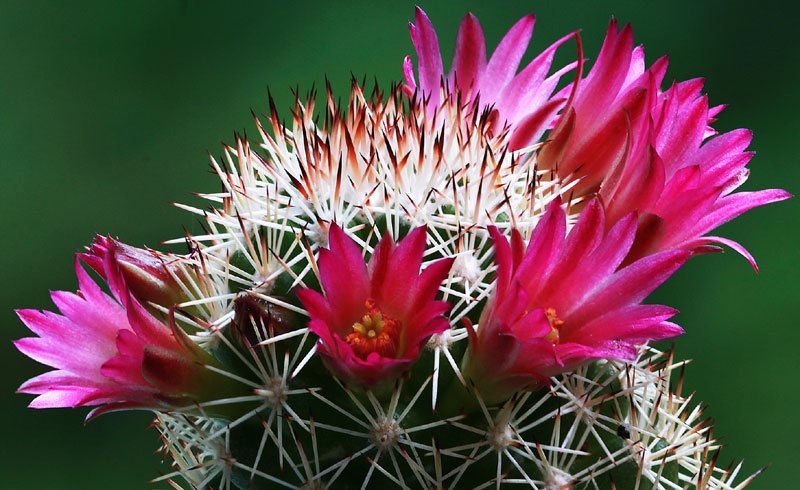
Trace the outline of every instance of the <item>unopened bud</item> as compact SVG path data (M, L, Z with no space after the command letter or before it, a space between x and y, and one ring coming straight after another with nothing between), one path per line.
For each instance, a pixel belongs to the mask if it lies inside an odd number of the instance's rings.
M175 257L155 251L133 247L108 237L97 236L93 243L81 257L104 279L108 277L107 267L116 265L122 274L127 286L136 298L145 303L150 302L168 308L188 299L180 283L191 280L191 271Z
M295 314L288 309L247 293L241 293L234 301L235 314L233 324L233 333L241 343L252 346L277 335L288 333L303 325L294 318Z

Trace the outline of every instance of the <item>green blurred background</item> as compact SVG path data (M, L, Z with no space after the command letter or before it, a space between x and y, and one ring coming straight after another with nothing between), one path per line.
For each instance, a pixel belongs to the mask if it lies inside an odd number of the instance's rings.
M84 427L86 409L33 411L25 408L31 396L13 394L20 382L46 369L16 352L10 341L28 334L12 308L53 308L46 291L76 289L72 257L98 233L110 233L129 243L157 247L161 240L183 235L181 226L198 231L194 218L168 205L170 201L196 202L190 192L218 190L219 185L208 171L206 151L219 154L221 141L232 142L234 130L256 134L249 110L266 111L268 86L284 114L288 114L291 87L299 86L302 92L329 76L337 93L346 96L350 74L374 76L385 85L400 78L402 56L413 53L406 22L413 17L413 2L325 2L216 4L208 2L153 1L114 5L107 2L0 2L0 147L2 151L2 202L4 235L0 236L3 285L0 363L3 423L0 439L0 487L12 489L166 489L168 485L147 482L166 468L153 453L159 443L147 413L110 414ZM689 386L708 408L727 447L719 461L744 458L748 473L772 462L772 466L752 488L796 488L800 395L797 385L799 332L798 309L798 200L751 212L723 229L722 234L741 241L758 259L762 272L758 275L734 252L693 259L651 299L680 308L679 322L689 332L677 341L678 356L695 359L687 373ZM725 131L743 126L755 130L753 172L744 189L779 187L798 193L798 132L800 39L795 28L797 13L771 3L691 2L494 2L427 2L423 4L438 31L446 61L451 56L456 30L465 11L471 9L483 23L490 51L516 19L534 10L538 19L529 57L565 33L581 27L588 57L595 57L610 16L633 24L637 43L645 43L649 63L664 54L672 56L668 80L705 76L712 104L729 103L715 128Z

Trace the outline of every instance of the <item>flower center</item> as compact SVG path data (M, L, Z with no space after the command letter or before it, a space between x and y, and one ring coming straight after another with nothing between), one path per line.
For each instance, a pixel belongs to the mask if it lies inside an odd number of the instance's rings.
M353 323L353 331L344 339L352 348L355 355L365 361L371 352L375 352L384 357L395 357L397 347L396 343L400 325L399 321L381 311L372 299L368 299L365 303L367 311L362 317L360 322Z
M559 329L564 323L563 321L558 318L554 309L549 308L544 311L551 328L551 332L544 336L545 339L549 341L555 345L559 343L560 340Z

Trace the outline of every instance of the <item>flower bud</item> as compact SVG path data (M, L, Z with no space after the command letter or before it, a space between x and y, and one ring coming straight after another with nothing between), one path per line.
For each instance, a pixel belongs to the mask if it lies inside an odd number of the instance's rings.
M271 337L293 331L302 326L293 312L281 306L270 303L263 299L247 293L241 293L234 299L234 316L232 333L238 341L244 345L253 346Z
M99 274L107 280L104 264L105 258L112 253L128 288L137 299L145 303L150 302L168 308L188 299L182 284L192 280L193 275L188 266L175 257L152 250L136 248L111 238L98 235L93 243L81 257Z

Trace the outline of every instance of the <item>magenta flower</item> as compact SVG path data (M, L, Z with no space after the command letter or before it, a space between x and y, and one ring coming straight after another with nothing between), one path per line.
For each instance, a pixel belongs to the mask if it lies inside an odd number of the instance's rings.
M151 302L168 308L188 299L179 281L185 281L189 278L185 269L176 260L169 256L155 251L137 248L123 243L108 237L98 236L81 258L105 279L105 256L113 249L121 273L128 288L137 299L143 302Z
M539 168L556 170L563 182L579 180L572 190L576 195L599 195L605 207L607 229L634 210L638 211L641 223L637 242L626 262L660 250L683 249L698 253L720 250L709 243L726 244L742 254L756 267L755 262L748 252L736 242L706 233L752 208L791 197L785 190L773 189L751 192L733 193L747 178L749 171L745 167L754 153L745 151L751 140L751 131L741 129L718 135L709 125L725 106L710 107L706 96L701 94L703 79L674 83L666 92L660 89L667 67L667 57L658 60L646 71L642 46L633 48L633 34L629 24L620 31L616 21L612 20L597 61L585 78L564 88L555 98L568 97L570 101L537 160Z
M38 336L17 340L14 345L24 354L39 362L55 369L26 381L17 391L39 395L29 406L33 408L44 408L104 405L93 410L86 420L106 412L136 408L170 409L224 394L228 383L226 378L205 368L204 364L216 364L212 357L196 345L172 321L172 327L165 325L148 313L133 296L125 281L115 242L110 241L103 260L103 271L114 298L106 294L89 276L76 256L75 266L80 288L78 294L62 291L51 292L51 297L61 313L32 310L17 310L18 317Z
M492 299L482 313L477 333L470 327L470 347L466 372L476 383L482 395L492 402L499 401L520 389L536 387L546 383L548 377L571 370L586 362L598 359L634 360L637 355L637 345L674 336L684 332L680 327L666 320L676 313L674 309L659 305L640 305L641 301L685 262L690 254L682 250L660 252L620 268L633 243L637 225L637 215L632 213L622 219L605 234L605 215L598 200L592 200L583 211L576 225L566 237L566 215L558 201L553 202L534 230L526 250L520 233L512 231L511 243L493 226L489 230L493 238L497 268L496 288Z
M566 98L550 98L562 75L576 67L578 63L571 63L548 76L556 50L562 44L576 34L571 33L552 44L517 74L517 70L531 38L535 21L534 14L523 17L507 32L487 62L484 34L476 17L469 12L464 18L457 35L455 52L449 75L444 75L442 59L438 41L434 28L424 11L417 7L415 16L416 24L409 23L411 37L418 56L419 85L415 78L411 59L408 55L404 60L405 90L410 94L418 90L426 98L430 97L429 106L434 108L439 104L441 84L446 83L452 93L456 89L470 102L479 98L481 108L492 106L499 118L500 127L507 124L513 128L515 133L512 141L522 146L529 141L538 139L549 126L558 112L566 102Z
M419 85L415 80L410 57L406 57L403 68L409 93L419 89L435 108L440 99L440 79L446 84L448 97L458 91L469 100L480 99L481 107L492 106L499 121L505 121L513 131L507 143L512 151L539 143L546 143L535 160L538 170L553 169L572 197L599 196L606 210L606 231L632 211L638 211L640 223L636 241L625 264L658 251L683 248L696 254L720 250L714 243L726 245L744 255L756 269L754 259L739 243L707 233L752 208L789 198L791 194L779 189L733 193L748 177L750 131L742 129L719 135L709 126L725 106L709 107L707 96L701 95L703 79L674 83L665 92L661 88L668 64L665 56L645 70L644 48L633 46L633 32L629 25L620 30L617 21L612 19L600 53L585 78L580 37L570 33L542 52L521 73L514 75L532 34L534 16L524 17L509 30L487 63L484 37L476 17L467 13L458 32L455 54L449 75L445 77L436 33L424 12L417 8L415 24L411 24L411 36L419 59ZM574 35L578 41L578 59L547 77L557 47ZM577 79L553 95L554 87L565 73L576 67Z
M320 337L317 349L331 371L347 382L370 386L380 382L392 380L409 369L416 360L429 337L448 329L449 321L441 316L451 308L448 302L434 300L441 283L448 273L453 261L452 257L436 261L420 272L426 241L426 227L415 228L397 246L387 234L381 239L367 266L357 244L336 225L331 225L329 235L329 249L320 249L318 262L321 282L326 296L308 288L297 293L311 318L309 328Z

